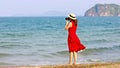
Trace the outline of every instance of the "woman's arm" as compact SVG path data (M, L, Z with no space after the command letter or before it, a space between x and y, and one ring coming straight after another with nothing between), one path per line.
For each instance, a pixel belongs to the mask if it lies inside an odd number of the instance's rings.
M72 27L72 23L70 21L70 24L68 20L66 20L65 30L67 30Z

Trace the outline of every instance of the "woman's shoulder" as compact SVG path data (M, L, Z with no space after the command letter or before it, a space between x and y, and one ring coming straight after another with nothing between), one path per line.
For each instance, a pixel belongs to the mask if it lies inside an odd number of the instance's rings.
M71 22L70 21L69 26L72 27L73 23Z

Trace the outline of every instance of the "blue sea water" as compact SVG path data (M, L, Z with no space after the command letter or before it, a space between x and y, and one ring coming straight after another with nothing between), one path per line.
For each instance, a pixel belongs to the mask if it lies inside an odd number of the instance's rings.
M68 62L69 56L67 45L67 31L64 30L65 22L65 17L0 17L0 65L37 65L56 64L65 64ZM81 41L87 48L85 51L78 53L78 63L85 63L104 62L115 62L120 61L120 17L78 17L78 22L79 20L77 34L79 37Z

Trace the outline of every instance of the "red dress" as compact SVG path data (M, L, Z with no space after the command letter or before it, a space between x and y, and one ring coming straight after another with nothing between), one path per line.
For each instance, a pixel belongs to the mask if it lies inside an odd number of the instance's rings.
M72 23L72 27L68 29L68 44L69 52L77 52L81 50L84 50L86 48L80 41L76 33L77 27L77 25L73 22L75 21L70 22Z

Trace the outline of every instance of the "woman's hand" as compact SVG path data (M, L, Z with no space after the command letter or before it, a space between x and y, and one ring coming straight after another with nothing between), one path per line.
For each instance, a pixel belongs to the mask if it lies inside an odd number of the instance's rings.
M66 20L66 24L70 23L68 22L70 21Z
M70 24L68 20L66 20L65 30L68 30L71 26L72 28L72 23L70 21Z

